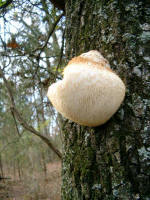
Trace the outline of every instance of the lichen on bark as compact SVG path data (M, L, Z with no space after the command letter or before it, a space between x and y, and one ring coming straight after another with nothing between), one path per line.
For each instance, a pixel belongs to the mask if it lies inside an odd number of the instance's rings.
M63 155L62 186L62 200L73 200L122 199L141 199L146 200L150 198L150 111L150 86L149 82L150 66L150 8L147 1L137 0L139 1L95 0L82 1L78 0L66 0L66 55L68 59L93 49L100 51L110 62L111 68L115 70L126 84L126 98L119 110L107 123L100 127L92 128L80 126L70 121L65 120L62 124L64 150Z

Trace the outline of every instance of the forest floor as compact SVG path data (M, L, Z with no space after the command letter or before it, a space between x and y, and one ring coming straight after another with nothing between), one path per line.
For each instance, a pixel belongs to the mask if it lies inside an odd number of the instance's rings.
M33 173L29 179L18 180L10 179L1 180L0 183L0 200L60 200L61 180L61 163L59 162L55 162L47 164L47 172L46 177L41 176L41 174L39 174L33 177Z

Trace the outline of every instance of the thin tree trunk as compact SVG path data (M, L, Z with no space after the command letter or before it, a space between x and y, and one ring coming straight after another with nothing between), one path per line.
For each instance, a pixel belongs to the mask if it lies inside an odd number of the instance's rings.
M21 171L19 159L17 159L17 168L19 179L20 181L22 178Z
M62 200L96 200L100 199L104 200L123 199L141 199L146 200L150 198L150 111L149 107L150 103L150 90L149 86L150 60L149 54L150 48L150 15L150 5L146 5L146 1L141 0L135 1L121 1L113 0L109 1L99 0L89 0L85 1L77 0L68 0L66 3L66 55L68 59L90 50L95 49L101 52L105 58L109 60L111 66L126 84L126 97L124 102L116 114L105 124L99 127L91 128L81 126L69 121L62 122L62 129L64 137L63 141L64 147L63 153L62 186Z
M4 177L3 166L2 160L2 156L0 154L0 176L3 177Z
M41 165L44 173L45 181L47 177L47 169L45 157L45 155L42 151L41 156Z
M14 181L16 178L16 163L17 162L13 161L13 171Z

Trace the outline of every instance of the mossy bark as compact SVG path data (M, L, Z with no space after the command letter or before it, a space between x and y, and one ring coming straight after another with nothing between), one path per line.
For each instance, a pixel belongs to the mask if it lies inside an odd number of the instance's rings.
M62 184L62 200L95 200L102 199L106 200L121 199L126 200L131 199L141 199L146 200L150 198L150 108L150 87L149 83L150 65L150 59L149 55L150 47L150 7L148 2L141 0L133 1L125 0L121 1L113 0L110 1L106 0L66 0L66 55L68 59L93 49L100 51L110 62L111 68L115 70L126 84L126 98L119 110L107 123L102 126L94 128L84 127L67 120L62 124L64 150L63 155Z

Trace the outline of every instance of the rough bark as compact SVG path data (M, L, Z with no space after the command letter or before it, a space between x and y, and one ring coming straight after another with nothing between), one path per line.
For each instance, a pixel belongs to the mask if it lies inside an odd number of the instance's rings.
M150 16L150 12L149 3L143 0L133 1L126 0L122 1L113 0L109 1L103 0L68 0L66 4L66 54L68 59L81 53L94 49L99 50L109 61L112 67L120 76L124 81L127 88L126 93L126 97L124 102L116 114L104 125L99 127L93 128L84 127L67 120L62 124L62 128L64 137L63 167L62 174L62 200L73 200L124 199L141 199L146 200L150 198L150 108L150 89L149 85L150 61L149 53L150 49Z

